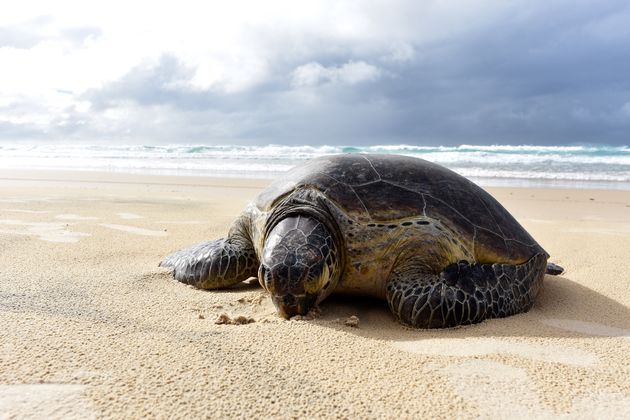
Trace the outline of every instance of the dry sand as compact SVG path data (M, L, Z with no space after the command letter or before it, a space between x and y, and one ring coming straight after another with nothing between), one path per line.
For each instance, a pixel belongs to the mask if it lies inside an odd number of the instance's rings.
M163 256L191 243L223 236L235 215L260 191L267 181L81 173L0 171L0 418L198 417L511 418L630 418L630 192L594 190L489 189L567 271L560 277L546 277L545 289L530 313L451 330L414 331L395 324L384 302L365 299L331 298L322 305L320 318L287 322L276 317L270 301L253 282L219 292L200 291L173 281L167 270L156 267ZM216 324L222 314L231 322Z

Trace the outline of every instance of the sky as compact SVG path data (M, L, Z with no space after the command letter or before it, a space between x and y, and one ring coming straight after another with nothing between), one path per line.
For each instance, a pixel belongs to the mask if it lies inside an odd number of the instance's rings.
M21 1L4 8L0 16L0 143L39 142L142 144L247 144L344 145L404 144L423 145L491 144L588 144L629 145L630 137L630 2L609 0L419 1L390 0L380 1L210 1L206 2L112 1L103 2Z

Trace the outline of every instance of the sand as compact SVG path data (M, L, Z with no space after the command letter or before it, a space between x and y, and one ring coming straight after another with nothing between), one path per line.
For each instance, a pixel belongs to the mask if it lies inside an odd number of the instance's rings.
M266 185L268 181L69 172L0 171L0 418L212 418L235 417L470 418L630 418L630 191L489 188L566 271L562 276L546 278L543 292L530 313L450 330L414 331L394 322L384 302L361 298L331 298L322 304L320 317L287 322L276 317L269 299L253 281L219 292L200 291L172 280L169 271L156 265L166 254L192 243L223 236L237 213Z

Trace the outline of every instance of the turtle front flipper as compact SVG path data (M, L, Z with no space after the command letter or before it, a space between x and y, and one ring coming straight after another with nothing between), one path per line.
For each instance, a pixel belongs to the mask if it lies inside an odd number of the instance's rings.
M246 210L233 224L228 233L227 238L200 243L174 253L166 257L159 265L165 267L172 267L174 278L179 281L203 289L216 289L230 286L257 275L259 263L249 234L250 214Z
M174 253L168 256L161 262L160 266L173 268L174 278L179 281L203 289L214 289L227 287L257 275L258 262L254 251L252 247L227 238L200 243Z
M507 317L514 314L529 311L541 287L546 270L547 254L540 253L521 265L501 264L481 264L462 261L447 266L439 275L422 272L425 268L410 261L393 270L391 278L387 285L386 295L389 306L394 315L404 324L417 328L444 328L476 323L489 318Z

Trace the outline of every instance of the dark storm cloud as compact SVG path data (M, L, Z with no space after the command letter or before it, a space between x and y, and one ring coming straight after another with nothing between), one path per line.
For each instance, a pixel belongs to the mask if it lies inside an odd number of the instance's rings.
M515 16L489 27L480 28L463 36L433 44L416 46L415 59L395 70L396 77L383 79L369 86L363 86L372 98L379 96L388 100L387 113L381 120L383 136L411 142L417 139L443 143L554 143L597 142L623 144L629 143L630 115L622 111L630 99L630 82L626 75L630 73L630 39L627 28L609 27L604 23L599 34L589 27L613 16L616 8L604 7L600 10L578 8L552 14L547 8L531 12L526 17Z
M451 141L502 142L546 143L593 142L628 143L627 130L630 126L630 118L620 111L630 99L630 83L625 75L630 73L630 50L624 47L630 39L627 32L617 39L614 29L598 36L589 30L590 25L608 17L605 13L588 13L584 10L567 10L567 14L555 13L548 17L543 10L526 18L516 18L454 42L445 43L426 53L418 52L426 60L417 60L401 74L402 84L393 88L387 96L399 98L398 103L406 110L401 113L401 126L418 135L439 136L447 133Z

